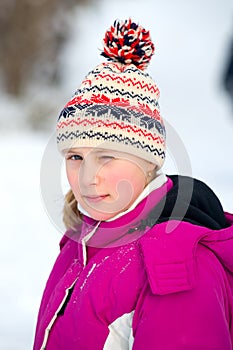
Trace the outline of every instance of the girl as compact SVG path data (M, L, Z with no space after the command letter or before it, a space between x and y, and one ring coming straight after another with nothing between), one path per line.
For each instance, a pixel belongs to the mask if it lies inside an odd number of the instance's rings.
M34 345L34 350L103 350L130 350L233 350L233 327L232 323L233 307L232 289L233 281L233 215L224 213L217 197L204 183L185 176L166 176L162 171L165 155L165 127L158 108L159 89L145 70L154 52L154 47L148 31L129 20L122 22L118 21L105 33L103 54L109 61L96 66L85 78L73 97L66 105L59 117L57 127L58 146L65 158L68 179L71 189L67 195L64 210L64 221L68 229L60 243L61 250L46 285L39 312Z

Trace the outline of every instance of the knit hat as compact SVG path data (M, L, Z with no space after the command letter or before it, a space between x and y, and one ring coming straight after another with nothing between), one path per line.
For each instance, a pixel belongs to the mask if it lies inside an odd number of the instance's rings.
M57 124L57 137L58 147L61 152L67 149L75 147L96 147L121 151L129 153L154 163L160 168L164 164L165 154L165 128L160 113L158 100L160 93L156 84L145 70L154 52L154 45L151 40L149 32L129 19L124 21L115 21L105 35L103 42L104 48L101 55L107 58L108 62L101 63L87 75L74 95L61 112Z

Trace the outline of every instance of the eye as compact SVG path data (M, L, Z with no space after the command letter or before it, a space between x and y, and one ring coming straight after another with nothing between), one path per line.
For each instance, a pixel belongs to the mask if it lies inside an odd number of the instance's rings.
M102 156L101 157L101 158L106 159L114 159L114 157L109 155L104 155Z
M66 157L67 160L75 160L73 161L82 160L83 159L80 155L76 154L68 154Z
M100 160L104 162L108 162L115 159L115 157L111 155L101 155L100 158Z

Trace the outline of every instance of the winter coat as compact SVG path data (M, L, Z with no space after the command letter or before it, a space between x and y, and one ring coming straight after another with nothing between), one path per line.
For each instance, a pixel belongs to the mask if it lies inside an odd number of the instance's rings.
M166 184L154 191L132 211L113 221L97 223L85 216L82 226L75 231L69 230L61 241L61 251L55 263L45 289L39 313L34 346L34 350L44 349L51 350L169 350L232 350L233 338L232 316L233 312L233 215L223 212L220 202L210 189L202 182L185 177L171 176Z

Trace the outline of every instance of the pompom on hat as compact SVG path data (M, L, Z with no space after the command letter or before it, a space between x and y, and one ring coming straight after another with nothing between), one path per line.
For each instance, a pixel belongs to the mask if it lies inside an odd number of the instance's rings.
M160 113L158 100L160 93L158 88L148 73L144 71L148 65L154 52L154 45L151 40L149 32L129 19L124 21L115 21L113 26L106 32L103 42L104 47L101 55L107 58L107 62L100 64L87 75L74 95L61 112L57 124L57 139L58 147L61 152L67 149L77 147L96 147L121 151L132 154L156 164L158 168L162 168L165 158L165 128Z

